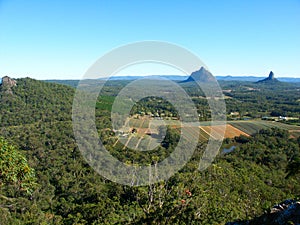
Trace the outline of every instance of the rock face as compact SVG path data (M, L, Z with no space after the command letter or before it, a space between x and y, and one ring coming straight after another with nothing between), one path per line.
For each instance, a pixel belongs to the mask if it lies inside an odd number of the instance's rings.
M252 220L248 221L232 222L226 223L226 225L275 225L296 224L300 224L300 202L295 200L286 200L274 206L273 206L269 213L263 215Z
M215 81L215 79L213 75L207 70L203 67L202 66L199 70L194 72L184 81L182 82L189 82L193 81L204 82L210 82Z
M257 81L257 83L275 83L279 82L275 77L273 72L271 71L269 74L269 76L267 78Z
M11 78L7 76L4 76L2 79L2 84L3 86L7 86L11 87L16 86L16 84L17 82Z
M270 80L274 80L275 79L274 74L272 71L269 73L269 75L267 79Z
M11 78L7 76L4 76L2 79L1 87L3 88L1 88L5 93L12 94L13 94L12 90L12 86L13 87L17 85L17 82Z

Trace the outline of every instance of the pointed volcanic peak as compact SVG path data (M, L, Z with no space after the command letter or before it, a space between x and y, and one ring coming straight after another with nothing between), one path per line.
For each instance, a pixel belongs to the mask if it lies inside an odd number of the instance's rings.
M278 83L279 82L275 77L273 72L272 71L268 74L270 75L266 78L258 81L255 83Z
M193 81L200 82L210 82L215 81L215 79L213 75L207 70L203 67L200 68L200 69L194 72L184 81L182 82L195 82Z

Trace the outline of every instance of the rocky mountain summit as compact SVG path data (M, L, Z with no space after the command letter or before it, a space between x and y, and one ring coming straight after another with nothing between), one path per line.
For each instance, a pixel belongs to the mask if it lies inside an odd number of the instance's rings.
M263 215L253 219L253 220L248 221L232 222L226 223L226 225L273 225L300 224L300 202L295 200L286 200L272 207L269 213Z
M203 67L200 68L200 69L194 72L185 80L182 82L190 82L194 81L199 82L210 82L215 81L215 79L213 75L207 70Z
M12 90L12 86L13 87L17 85L17 82L13 79L7 76L4 76L2 79L1 88L4 92L9 94L13 94Z
M267 78L257 81L257 83L275 83L279 82L275 77L273 72L271 71L269 74L269 76Z

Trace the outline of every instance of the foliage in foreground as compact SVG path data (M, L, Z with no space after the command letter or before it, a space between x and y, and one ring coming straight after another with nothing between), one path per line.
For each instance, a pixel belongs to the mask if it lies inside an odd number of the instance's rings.
M219 224L240 219L249 219L262 214L266 211L275 203L290 198L297 198L300 190L299 179L296 175L286 178L288 165L294 160L289 156L299 153L299 143L295 140L286 140L286 132L273 129L269 131L258 134L252 138L228 139L227 142L238 146L235 152L220 156L208 170L201 172L197 170L199 159L202 155L202 151L205 146L200 144L192 160L178 173L168 181L146 187L132 187L119 185L103 179L92 170L84 161L76 148L71 151L62 147L59 143L56 150L51 150L50 146L46 147L44 154L38 144L34 148L26 151L30 162L34 162L38 178L38 182L41 186L37 191L33 192L32 198L18 197L24 201L16 203L14 209L9 211L9 216L22 224L27 223L38 224L42 221L52 224L159 224ZM39 135L36 140L42 139L44 135ZM70 142L69 148L75 143ZM52 131L46 129L47 133ZM41 160L33 159L37 157Z

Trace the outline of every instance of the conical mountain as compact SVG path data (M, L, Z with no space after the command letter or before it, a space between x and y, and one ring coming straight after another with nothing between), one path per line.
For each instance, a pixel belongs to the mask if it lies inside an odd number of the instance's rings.
M275 83L279 82L275 77L273 72L271 71L269 74L269 76L267 78L257 81L257 83Z
M194 81L203 82L210 82L215 81L215 79L213 75L207 70L203 67L200 68L200 69L194 72L184 81L182 82L190 82Z

